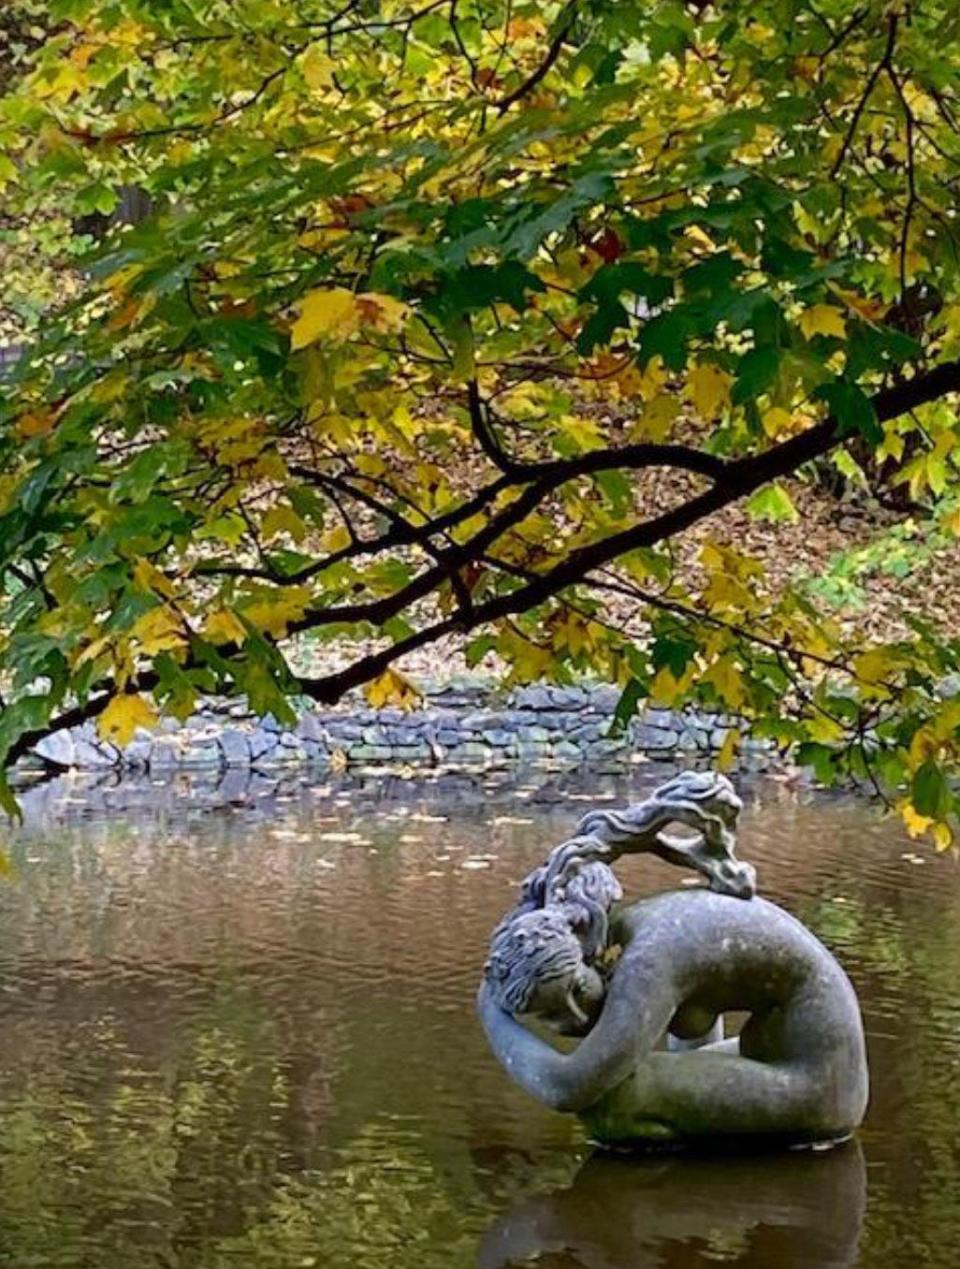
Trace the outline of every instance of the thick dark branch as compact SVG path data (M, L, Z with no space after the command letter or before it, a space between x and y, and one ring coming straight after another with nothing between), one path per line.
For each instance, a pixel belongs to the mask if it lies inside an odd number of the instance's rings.
M642 443L617 449L589 452L572 459L561 459L522 468L516 479L529 481L516 498L489 520L485 526L463 544L450 546L436 553L437 565L420 574L401 590L377 600L308 610L303 619L291 628L291 634L323 624L366 621L381 624L431 593L451 572L477 560L501 537L531 514L558 488L572 479L610 469L635 469L661 465L679 467L717 478L730 469L730 465L721 459L686 447ZM432 535L437 532L437 521L423 527ZM509 481L502 487L509 488L513 482Z
M837 420L832 417L759 455L747 457L728 463L716 485L668 512L572 552L564 561L517 589L476 605L469 611L429 625L388 648L362 658L344 670L320 679L303 679L302 691L321 702L335 703L349 690L378 676L398 658L455 631L468 631L539 605L630 550L658 545L726 506L750 494L768 482L789 475L808 462L826 454L846 437ZM879 392L871 399L879 422L883 423L951 393L960 392L960 361L953 361ZM469 559L480 557L500 536L527 515L543 495L540 484L531 486L458 551L469 551ZM112 695L107 690L102 696L63 712L46 726L23 734L8 750L6 764L15 762L48 735L99 716ZM159 680L154 672L145 672L127 686L132 691L150 691ZM296 627L301 630L345 617L316 613ZM360 620L371 620L370 611L377 605L363 605Z
M468 630L539 605L570 586L585 580L590 572L635 549L656 546L771 481L795 472L799 467L831 451L845 436L837 420L832 417L764 453L729 463L723 481L664 514L572 552L568 558L524 586L474 607L466 624L447 620L418 632L408 640L322 680L312 681L308 689L318 700L335 701L351 688L369 680L406 652L429 643L458 627ZM887 421L947 394L960 391L960 361L943 364L924 374L877 393L872 400L879 423Z

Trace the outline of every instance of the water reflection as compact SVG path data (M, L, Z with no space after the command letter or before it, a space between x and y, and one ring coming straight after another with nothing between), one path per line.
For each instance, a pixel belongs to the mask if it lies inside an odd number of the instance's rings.
M678 1268L717 1262L753 1269L846 1269L856 1263L866 1201L866 1170L860 1145L851 1142L827 1152L630 1160L598 1154L588 1159L569 1186L519 1202L493 1224L478 1250L477 1269L518 1269L520 1265L549 1264L552 1269L649 1269L666 1265Z

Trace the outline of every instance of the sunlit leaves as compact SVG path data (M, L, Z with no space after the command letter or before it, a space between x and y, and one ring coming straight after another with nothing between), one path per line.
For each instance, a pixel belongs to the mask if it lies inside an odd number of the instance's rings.
M846 338L846 323L843 312L833 305L815 304L803 311L799 317L799 325L805 337L811 339L818 334L842 340Z
M364 324L380 331L393 331L403 325L407 311L406 305L389 296L370 294L355 294L342 288L316 290L308 294L299 305L299 315L290 333L293 349L303 348L323 338L343 342L359 331Z
M747 509L754 517L774 523L795 521L800 517L787 491L779 483L762 488L747 501Z
M406 676L393 669L389 669L366 686L365 692L367 700L374 708L395 707L403 709L415 708L422 695Z
M98 729L103 738L123 747L130 743L138 728L152 728L157 720L156 710L148 700L138 693L114 697L99 716Z
M687 385L687 392L692 403L698 414L706 420L714 420L720 416L724 408L730 405L731 376L717 367L709 364L696 365L689 375Z
M5 244L17 336L43 335L0 398L0 688L18 696L0 723L0 748L73 702L132 697L147 674L162 709L186 714L203 691L241 693L279 718L302 687L284 641L303 630L329 641L386 704L405 694L388 660L409 636L463 635L475 660L491 657L513 682L594 673L677 708L690 701L744 715L742 727L807 757L824 779L852 776L937 807L931 833L955 816L926 762L948 774L956 757L936 692L959 658L950 640L919 633L906 649L874 643L848 620L868 599L860 557L798 584L750 559L720 522L676 537L672 518L694 498L740 498L768 536L794 524L804 505L786 471L760 466L831 417L843 444L828 458L850 487L882 478L951 533L958 443L952 399L878 422L874 396L960 354L960 258L954 238L956 121L937 99L958 49L939 4L909 16L869 6L850 24L835 5L563 5L393 3L379 7L271 0L245 5L59 2L56 28L24 61L2 106L0 178L11 219L29 238ZM889 578L923 557L922 531L875 547ZM120 225L133 194L146 218ZM336 697L342 677L310 688Z

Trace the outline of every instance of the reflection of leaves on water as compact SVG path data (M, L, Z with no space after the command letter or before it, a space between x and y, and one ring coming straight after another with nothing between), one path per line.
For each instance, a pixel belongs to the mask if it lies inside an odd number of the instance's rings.
M860 1246L861 1264L922 1264L933 1269L953 1269L957 1262L955 1233L960 1226L960 1164L956 1147L960 1108L960 1085L956 1077L960 1049L960 897L953 885L934 894L904 891L881 903L865 886L863 896L850 894L822 898L803 907L798 914L839 955L861 989L869 1046L896 1046L893 1055L875 1066L873 1106L865 1127L865 1140L882 1131L891 1114L897 1118L898 1134L894 1141L878 1140L875 1147L881 1155L871 1170L870 1213ZM896 1039L890 1035L891 1019L896 1018Z
M908 970L909 962L904 946L904 932L902 923L896 914L876 906L867 907L863 901L845 896L837 896L832 898L823 898L805 908L803 918L819 936L836 951L851 954L872 969L901 974Z
M206 1269L231 1269L239 1263L276 1268L314 1263L328 1269L378 1269L387 1265L400 1269L415 1269L432 1264L452 1267L470 1265L475 1238L465 1227L465 1212L445 1188L430 1159L395 1133L390 1123L373 1123L362 1130L334 1168L287 1181L280 1186L258 1219L241 1235L221 1240L202 1261Z
M203 1018L174 1038L158 1070L130 1049L118 1022L104 1017L76 1029L67 1042L41 1049L27 1076L0 1076L0 1170L4 1181L0 1213L0 1261L23 1266L112 1269L305 1269L467 1269L494 1207L507 1205L526 1184L552 1179L533 1160L505 1152L490 1171L473 1166L467 1151L435 1161L421 1143L418 1123L384 1116L360 1126L346 1146L335 1150L291 1129L292 1117L324 1120L332 1111L328 1103L306 1106L313 1085L297 1092L281 1032L252 996L227 990L203 1010ZM566 1180L577 1160L564 1150L556 1181ZM88 1054L95 1048L100 1068L91 1073ZM351 1098L346 1075L335 1095Z

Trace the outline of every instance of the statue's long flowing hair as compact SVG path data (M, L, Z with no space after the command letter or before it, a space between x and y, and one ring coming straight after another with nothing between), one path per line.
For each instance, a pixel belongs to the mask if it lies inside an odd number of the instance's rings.
M594 962L607 945L609 907L623 895L613 871L604 863L578 861L548 887L549 861L529 874L522 885L520 904L503 918L493 933L485 974L496 1002L512 1015L526 1013L536 988L573 975L580 964Z

